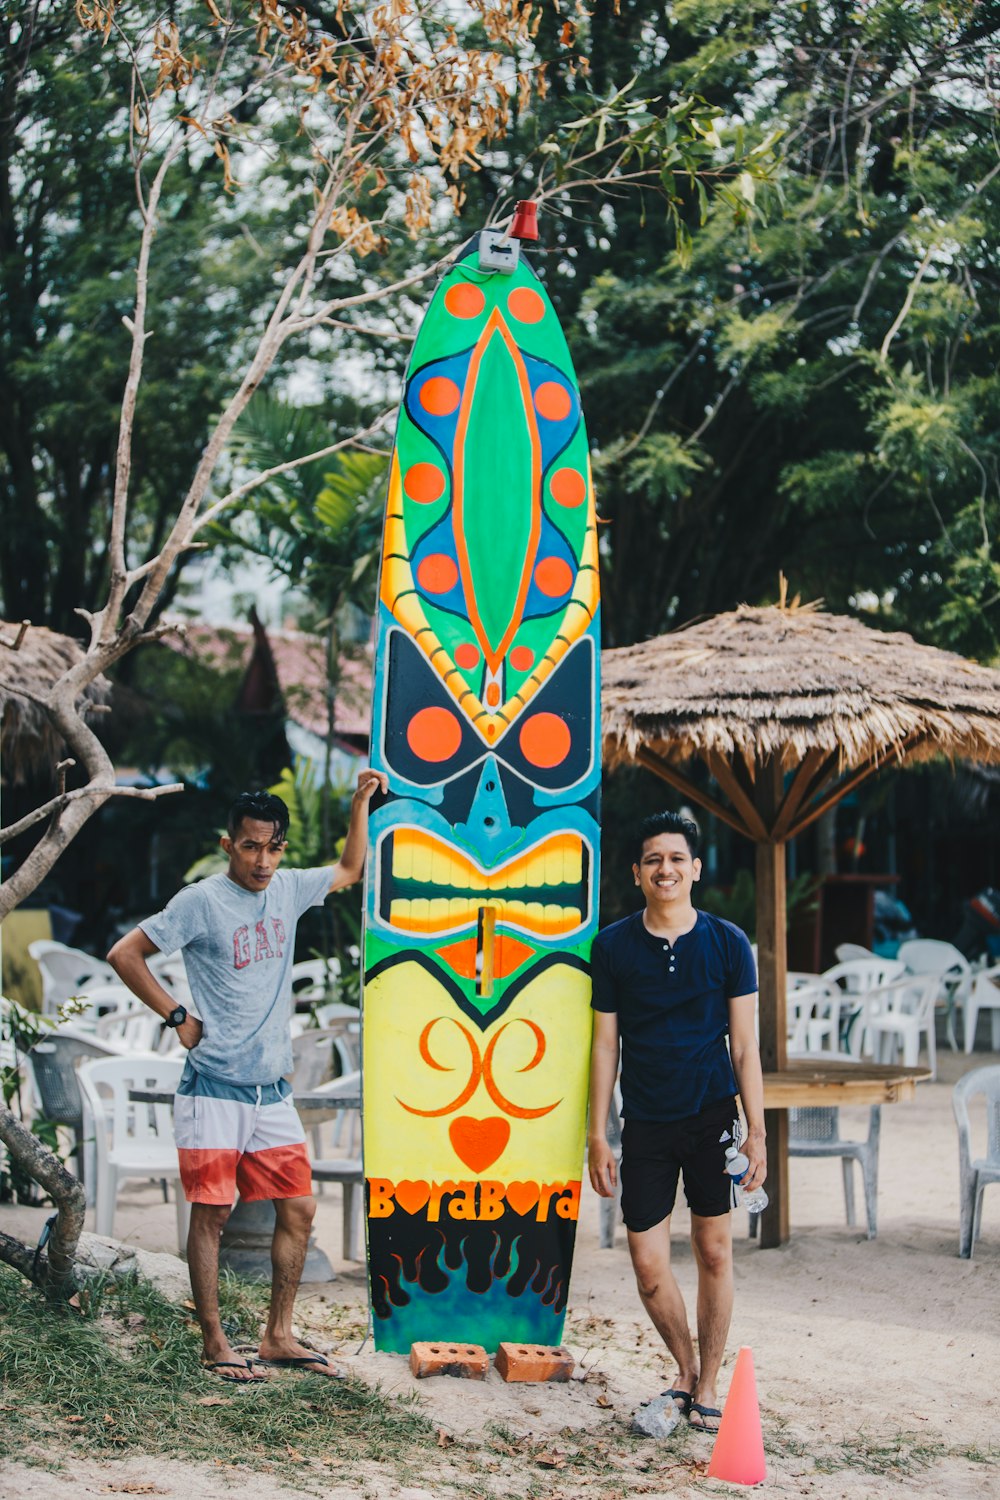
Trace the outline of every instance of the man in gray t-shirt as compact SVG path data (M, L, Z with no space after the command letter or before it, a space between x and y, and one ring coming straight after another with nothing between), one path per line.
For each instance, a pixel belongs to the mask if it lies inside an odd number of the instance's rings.
M271 1305L258 1362L332 1376L336 1372L324 1357L304 1348L292 1335L291 1318L316 1207L304 1135L285 1075L291 1072L291 970L297 921L306 910L362 876L367 845L367 816L373 793L388 790L385 774L368 769L360 772L341 860L326 869L278 870L286 845L288 810L282 800L267 793L244 793L233 805L221 844L228 857L227 871L180 891L160 913L142 922L114 946L107 958L125 983L175 1031L188 1056L175 1101L175 1133L185 1194L192 1207L187 1257L207 1367L222 1372L220 1378L241 1383L267 1378L249 1361L236 1357L221 1326L218 1302L219 1241L237 1192L243 1201L273 1200L276 1214ZM176 1003L151 972L146 961L154 952L182 951L196 1015Z

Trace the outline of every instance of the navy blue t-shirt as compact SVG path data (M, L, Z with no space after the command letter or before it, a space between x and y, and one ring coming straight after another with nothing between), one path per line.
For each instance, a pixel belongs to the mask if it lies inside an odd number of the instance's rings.
M729 999L757 991L757 975L750 943L743 931L731 923L701 910L691 931L678 937L673 945L647 931L640 911L600 931L593 943L591 959L594 1010L617 1014L622 1047L621 1083L625 1118L666 1123L686 1118L737 1093L727 1045Z

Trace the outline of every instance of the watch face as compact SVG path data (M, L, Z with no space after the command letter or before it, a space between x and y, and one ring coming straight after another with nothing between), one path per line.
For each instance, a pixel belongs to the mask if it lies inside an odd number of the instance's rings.
M166 1020L166 1024L173 1028L179 1027L187 1019L187 1010L182 1006L177 1006L169 1015Z

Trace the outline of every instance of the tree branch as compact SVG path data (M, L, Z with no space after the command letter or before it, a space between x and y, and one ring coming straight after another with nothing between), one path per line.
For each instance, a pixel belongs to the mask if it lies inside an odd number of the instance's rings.
M115 786L110 790L106 787L90 785L64 792L38 807L15 823L0 829L0 846L22 834L52 814L60 811L74 801L90 798L101 803L112 798L129 798L150 801L165 795L185 791L185 786L179 782L150 788Z

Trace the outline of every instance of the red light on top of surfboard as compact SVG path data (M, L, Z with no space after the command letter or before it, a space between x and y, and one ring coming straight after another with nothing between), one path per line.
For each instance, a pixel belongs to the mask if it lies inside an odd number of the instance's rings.
M534 241L538 239L537 213L537 204L531 200L519 200L516 205L513 221L510 232L510 238Z

